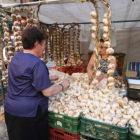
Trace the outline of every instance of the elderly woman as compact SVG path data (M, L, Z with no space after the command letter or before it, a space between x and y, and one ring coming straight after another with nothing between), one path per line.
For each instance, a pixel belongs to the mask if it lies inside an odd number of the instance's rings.
M101 73L100 77L99 75L97 79L100 81L105 78L107 77L108 62L108 55L106 53L106 49L108 48L104 47L104 40L102 39L100 39L100 49L99 53L100 57L100 61L99 64L100 64L98 69ZM94 65L95 59L95 53L92 54L94 55L92 55L87 67L87 71L89 78L91 78L93 73L93 69L92 71ZM114 71L116 68L116 60L115 58L114 63L115 64Z
M57 85L52 85L49 77L49 73L45 63L41 60L39 58L42 54L45 48L46 42L47 37L44 31L36 27L29 27L23 31L22 38L23 46L24 50L17 53L12 59L10 63L8 77L8 85L7 94L5 102L5 119L9 136L9 140L45 140L49 139L48 134L48 97L56 94L69 87L69 80L65 79L61 84ZM54 80L59 78L58 76L53 76L50 78Z

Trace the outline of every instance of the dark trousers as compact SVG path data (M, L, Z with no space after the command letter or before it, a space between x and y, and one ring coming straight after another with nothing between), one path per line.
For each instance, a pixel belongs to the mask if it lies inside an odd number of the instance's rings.
M48 123L48 111L46 111L43 113L42 114L41 109L39 105L38 110L36 116L37 117L22 117L14 116L6 112L5 113L5 119L7 127L8 135L9 136L9 140L49 140L49 136Z

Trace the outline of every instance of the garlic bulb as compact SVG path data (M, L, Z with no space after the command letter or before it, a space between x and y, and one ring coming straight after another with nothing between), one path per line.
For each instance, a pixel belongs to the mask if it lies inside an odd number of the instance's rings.
M92 31L96 32L97 30L97 26L93 25L95 26L92 26Z
M109 47L107 48L111 47L111 43L109 41L105 41L104 43L104 47Z
M95 39L97 35L95 34L97 33L92 33L91 36L94 40Z
M104 16L104 18L107 18L107 13L105 13Z
M96 19L91 19L91 23L94 25L96 25L97 22Z
M138 123L133 119L132 119L129 121L130 125L134 126Z
M113 75L114 74L114 70L109 70L106 72L110 75Z
M99 71L96 72L96 76L97 78L100 74L101 76L101 72Z
M108 30L108 26L103 26L103 31L106 33L108 33L109 29Z
M106 33L104 33L103 36L104 40L108 40L109 38L108 34Z
M114 78L110 76L109 78L108 76L108 82L114 82ZM113 84L114 86L114 83Z
M114 53L114 49L110 48L109 47L106 51L106 53L111 55L112 54Z
M106 18L103 19L103 24L106 25L108 25L108 19Z
M95 11L92 11L90 14L91 16L95 18L96 16L97 18L97 15Z
M108 59L109 63L112 63L113 62L114 64L115 58L114 56L109 56Z

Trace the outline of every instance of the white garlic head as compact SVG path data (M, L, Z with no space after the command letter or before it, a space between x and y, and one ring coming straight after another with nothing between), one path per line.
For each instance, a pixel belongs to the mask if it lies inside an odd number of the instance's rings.
M96 12L94 11L93 10L90 14L92 18L93 17L96 18L97 16Z

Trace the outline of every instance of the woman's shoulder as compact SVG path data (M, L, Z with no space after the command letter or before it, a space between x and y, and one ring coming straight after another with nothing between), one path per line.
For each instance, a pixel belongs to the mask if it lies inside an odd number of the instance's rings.
M21 63L25 64L29 65L28 64L32 66L36 65L38 63L42 63L43 61L39 58L32 54L28 53L24 53L21 51L17 53L14 55L14 56L12 61L15 62L17 62L23 64Z

